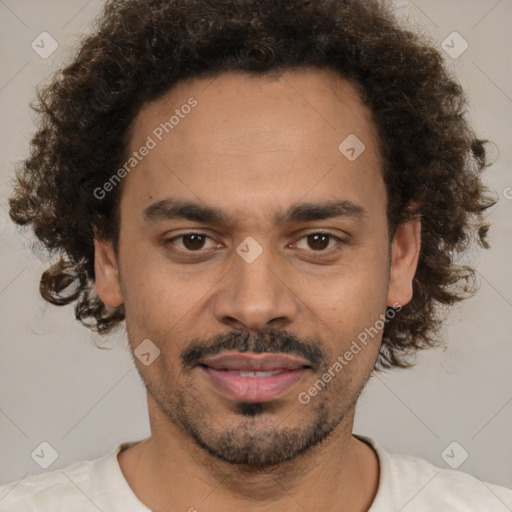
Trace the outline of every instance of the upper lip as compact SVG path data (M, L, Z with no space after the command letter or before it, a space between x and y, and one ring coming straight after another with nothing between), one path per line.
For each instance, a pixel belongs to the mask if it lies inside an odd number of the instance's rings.
M289 370L294 370L306 367L311 368L310 362L305 359L285 354L271 354L267 353L263 354L232 352L225 352L220 354L200 360L199 363L215 369L237 370L244 371L272 371L284 369Z

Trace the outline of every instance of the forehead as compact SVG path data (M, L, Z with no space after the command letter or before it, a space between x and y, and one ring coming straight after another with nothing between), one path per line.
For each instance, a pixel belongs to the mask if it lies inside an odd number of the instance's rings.
M310 149L305 141L310 140L313 144L328 131L339 132L336 138L345 132L356 133L371 144L375 136L371 113L360 97L355 84L329 69L306 68L265 75L256 75L232 71L224 73L212 78L188 79L177 84L169 91L156 100L145 104L140 110L133 123L131 146L135 148L145 135L154 133L160 123L165 124L175 113L180 114L178 119L172 120L172 141L179 150L182 143L198 146L197 135L208 135L208 142L217 144L219 148L238 150L260 150L264 132L269 135L266 141L270 149L278 143L300 143L304 149ZM256 140L249 139L246 134L259 132L260 137ZM186 106L193 99L198 104L191 109ZM284 136L276 140L274 136L280 133ZM221 127L222 133L216 134ZM226 140L227 133L231 139Z
M133 123L127 157L151 141L152 149L126 177L124 194L134 197L133 206L141 210L150 200L179 195L192 199L214 196L221 202L234 192L248 199L257 198L260 193L285 203L299 192L314 189L322 196L341 183L346 190L363 194L369 182L381 174L381 159L371 112L364 104L355 85L330 70L303 69L268 75L251 75L239 72L224 73L214 78L189 79L180 83L156 100L143 106ZM351 160L342 152L354 146L358 152L363 143L364 151L357 160Z

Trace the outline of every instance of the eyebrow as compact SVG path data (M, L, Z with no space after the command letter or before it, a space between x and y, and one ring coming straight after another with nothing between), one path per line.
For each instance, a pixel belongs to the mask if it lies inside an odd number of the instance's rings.
M219 208L191 201L184 201L171 198L165 198L150 205L143 210L143 218L148 223L160 221L180 219L207 224L226 225L231 225L235 222L226 212ZM279 211L273 215L273 219L276 224L290 222L299 222L323 220L334 218L346 218L359 220L367 215L366 209L362 206L347 200L336 200L317 203L306 202L293 205L285 212Z

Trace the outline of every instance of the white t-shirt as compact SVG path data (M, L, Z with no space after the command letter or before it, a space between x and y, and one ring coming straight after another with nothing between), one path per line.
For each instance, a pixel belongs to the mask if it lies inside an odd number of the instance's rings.
M374 501L368 512L467 512L471 511L486 512L510 512L512 508L512 490L482 481L464 472L437 467L418 457L391 453L369 436L354 435L374 448L380 463L379 488ZM77 462L65 468L33 476L0 487L0 512L152 512L136 496L125 479L118 462L117 453L138 441L120 443L107 454L94 460ZM197 510L204 509L198 503Z

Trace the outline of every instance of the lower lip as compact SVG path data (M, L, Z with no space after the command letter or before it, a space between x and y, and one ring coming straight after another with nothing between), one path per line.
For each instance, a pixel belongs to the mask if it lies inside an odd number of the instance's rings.
M256 402L270 401L277 398L287 390L288 390L302 379L306 373L312 370L303 368L294 370L283 370L281 373L266 377L243 377L239 375L233 374L225 370L219 370L205 366L201 366L202 370L207 373L215 385L231 398L239 401Z

